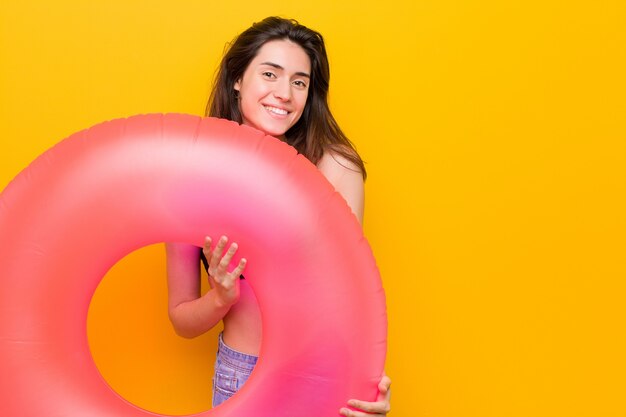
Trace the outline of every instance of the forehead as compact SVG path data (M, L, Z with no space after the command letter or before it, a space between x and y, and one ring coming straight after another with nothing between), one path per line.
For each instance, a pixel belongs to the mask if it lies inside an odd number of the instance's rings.
M311 62L308 56L304 49L299 45L289 40L271 40L262 45L254 59L251 62L250 67L261 65L267 62L279 65L289 72L303 72L310 73Z

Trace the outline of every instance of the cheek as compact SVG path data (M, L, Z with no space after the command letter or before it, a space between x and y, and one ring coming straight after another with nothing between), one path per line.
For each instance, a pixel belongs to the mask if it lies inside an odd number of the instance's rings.
M302 112L307 104L308 97L308 93L304 93L298 98L298 102Z
M256 82L251 82L248 86L248 94L253 98L259 99L265 96L271 92L271 86L266 83L257 80Z
M263 93L259 87L250 86L240 92L240 109L249 109L253 108L258 101L263 97Z

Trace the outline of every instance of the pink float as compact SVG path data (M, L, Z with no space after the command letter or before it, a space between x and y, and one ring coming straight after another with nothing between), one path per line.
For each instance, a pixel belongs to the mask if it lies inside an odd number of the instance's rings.
M87 343L86 320L90 299L108 269L127 254L143 246L164 241L187 242L202 246L204 236L225 234L239 244L239 255L248 258L246 277L257 296L262 314L263 338L259 362L246 386L227 403L199 415L267 417L334 416L350 397L375 401L386 355L386 314L384 292L371 250L347 204L310 162L279 140L226 120L170 114L138 116L106 122L75 134L42 155L14 179L0 195L0 374L0 416L126 417L156 415L126 402L105 383L94 363Z

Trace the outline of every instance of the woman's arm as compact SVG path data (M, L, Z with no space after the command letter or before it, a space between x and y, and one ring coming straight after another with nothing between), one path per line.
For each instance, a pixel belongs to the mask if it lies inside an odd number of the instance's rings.
M318 168L335 188L344 198L361 224L363 220L364 202L364 186L362 174L359 168L343 157L335 153L326 152L318 163ZM348 405L359 410L356 411L345 408L340 409L340 414L349 417L360 417L385 416L390 410L390 389L391 379L384 374L378 386L379 392L376 402L369 402L357 400L352 400L348 401Z
M183 337L192 338L201 335L216 325L228 312L230 308L239 299L239 277L245 267L246 260L242 259L234 270L229 273L227 268L237 249L237 245L234 242L224 254L228 238L223 236L213 249L210 238L206 238L204 248L200 248L193 245L176 243L166 243L168 290L168 309L169 317L177 334ZM202 296L200 290L200 254L202 250L209 261L209 279L212 289Z

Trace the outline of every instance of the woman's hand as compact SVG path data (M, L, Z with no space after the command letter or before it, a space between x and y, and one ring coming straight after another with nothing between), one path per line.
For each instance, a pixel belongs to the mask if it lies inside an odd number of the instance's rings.
M347 408L343 408L340 410L340 414L347 417L358 417L385 416L390 410L390 390L391 380L385 374L378 385L379 392L376 402L369 402L357 400L349 400L348 405L354 408L362 411L351 410Z
M228 267L237 249L237 245L233 243L226 252L227 237L222 237L213 249L211 239L206 237L203 249L194 245L183 243L166 243L168 291L168 311L170 319L177 334L186 338L193 338L203 334L211 329L220 322L239 298L239 277L246 264L246 260L242 258L232 272L228 273ZM201 251L206 256L209 273L209 282L212 289L203 295L201 293L200 271Z
M246 263L246 259L242 258L232 272L228 272L228 267L238 248L237 244L233 242L225 253L224 252L229 239L223 235L218 241L217 245L212 249L212 242L211 238L207 236L204 243L203 252L208 262L208 270L209 278L215 292L215 300L221 306L228 307L234 304L238 301L240 293L239 282L239 278L245 268Z

